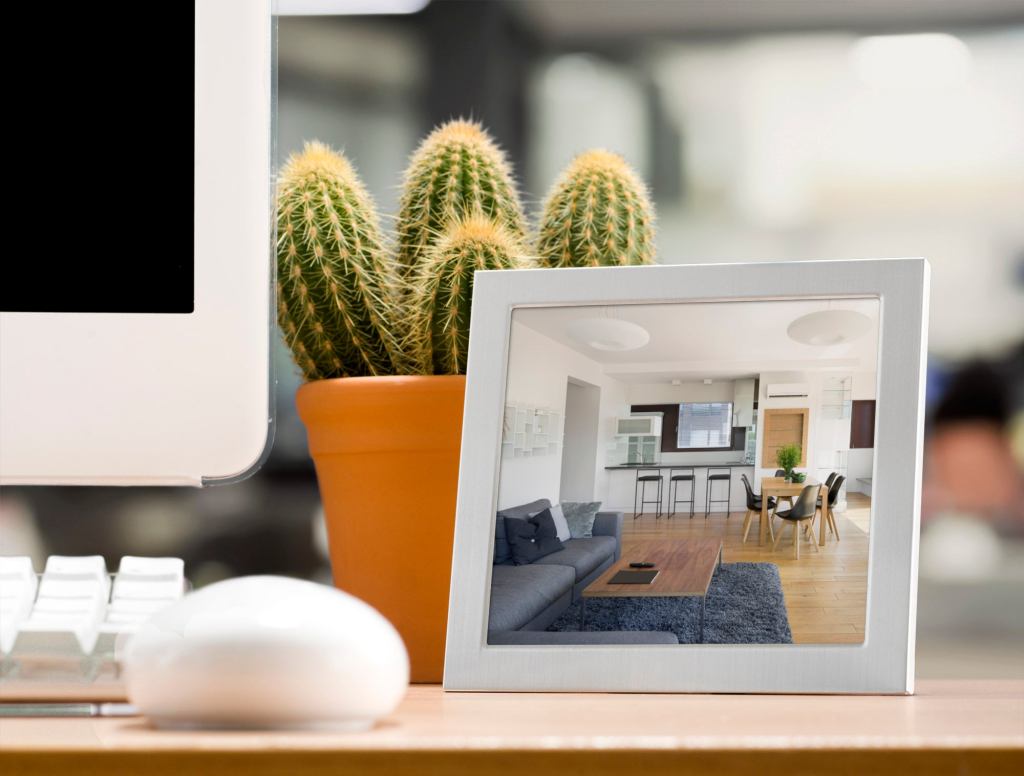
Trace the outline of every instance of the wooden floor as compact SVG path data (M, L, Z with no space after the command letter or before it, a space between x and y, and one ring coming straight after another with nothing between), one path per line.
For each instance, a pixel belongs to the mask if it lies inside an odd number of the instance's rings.
M648 540L662 536L677 538L696 537L721 537L724 542L724 562L769 562L778 564L794 643L858 643L863 642L866 602L870 498L851 492L846 512L836 512L840 542L830 536L817 553L807 540L802 540L799 560L792 559L791 528L787 525L777 551L773 551L770 540L764 547L758 547L756 516L746 543L741 542L744 512L713 513L706 519L699 511L691 520L687 514L657 519L649 512L634 520L628 513L624 522L623 551L628 554L631 540ZM782 524L782 520L775 520L776 528Z

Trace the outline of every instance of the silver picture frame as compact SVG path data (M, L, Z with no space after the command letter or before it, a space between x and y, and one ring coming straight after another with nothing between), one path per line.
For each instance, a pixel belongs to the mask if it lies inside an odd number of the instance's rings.
M913 693L914 647L930 265L922 258L890 259L503 271L477 272L475 282L443 687L452 691L681 692L756 693ZM840 298L848 296L880 299L876 428L865 637L860 644L728 645L487 645L487 625L512 313L518 308L530 307Z

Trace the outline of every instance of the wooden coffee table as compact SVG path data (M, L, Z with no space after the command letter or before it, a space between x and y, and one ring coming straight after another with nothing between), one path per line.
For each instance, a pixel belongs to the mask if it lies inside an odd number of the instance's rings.
M665 539L630 542L621 558L582 592L580 630L584 629L587 598L603 598L688 597L697 596L701 598L699 633L699 641L703 641L704 622L707 593L715 571L721 566L723 545L721 539ZM620 570L629 570L631 562L653 562L658 573L650 584L610 584L609 580Z

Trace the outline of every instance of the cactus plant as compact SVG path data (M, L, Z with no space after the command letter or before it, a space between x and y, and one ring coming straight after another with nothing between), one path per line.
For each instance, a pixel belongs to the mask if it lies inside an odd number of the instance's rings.
M461 374L466 371L473 278L475 270L516 268L525 264L521 240L505 225L479 212L453 222L439 240L429 248L409 279L410 289L407 299L407 310L411 317L408 348L424 373Z
M439 240L449 222L480 212L495 219L517 237L525 236L524 221L515 184L505 156L480 124L463 120L453 120L438 127L425 139L413 154L405 174L405 181L398 219L398 263L401 271L410 274L432 244Z
M297 363L307 379L390 374L401 370L402 356L389 321L402 317L394 314L397 271L392 258L386 253L374 204L348 159L321 142L308 142L301 153L292 154L282 171L278 187L278 320Z
M545 203L537 246L539 264L549 267L573 267L651 264L654 258L653 225L653 209L643 182L619 155L603 150L591 150L575 158L552 188Z

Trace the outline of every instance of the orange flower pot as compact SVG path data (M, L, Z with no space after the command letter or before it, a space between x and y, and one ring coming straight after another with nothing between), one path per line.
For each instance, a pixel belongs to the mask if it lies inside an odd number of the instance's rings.
M299 414L307 429L310 452L314 460L326 518L327 535L335 585L374 606L398 628L411 657L411 681L423 683L442 681L465 385L465 376L350 377L310 382L300 387L296 396Z

